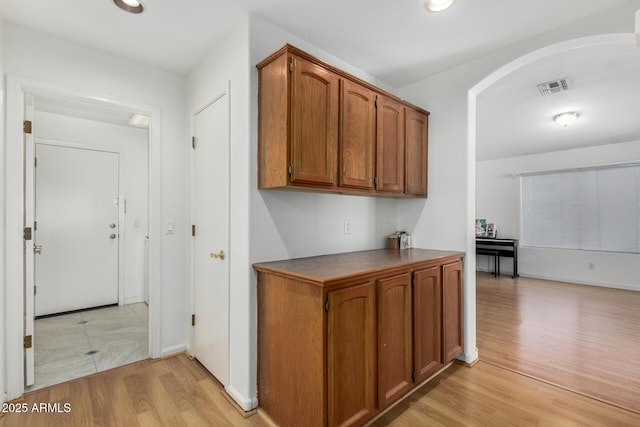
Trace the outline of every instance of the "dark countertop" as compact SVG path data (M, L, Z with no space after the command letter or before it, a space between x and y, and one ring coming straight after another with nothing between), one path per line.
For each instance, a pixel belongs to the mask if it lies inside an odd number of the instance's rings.
M355 276L367 273L371 273L396 267L403 267L418 263L432 261L439 263L458 260L464 256L463 252L413 248L411 249L382 249L325 255L260 263L253 264L255 271L282 274L324 284L338 280L343 280Z

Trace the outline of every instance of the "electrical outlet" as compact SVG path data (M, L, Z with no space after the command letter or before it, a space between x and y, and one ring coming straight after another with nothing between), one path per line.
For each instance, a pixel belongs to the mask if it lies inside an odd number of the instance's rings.
M344 226L343 231L346 236L347 235L351 234L351 223L350 219L345 219L344 221L343 228Z

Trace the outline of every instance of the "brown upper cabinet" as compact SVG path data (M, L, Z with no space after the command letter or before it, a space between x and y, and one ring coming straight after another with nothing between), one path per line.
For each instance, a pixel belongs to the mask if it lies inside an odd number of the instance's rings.
M341 86L340 143L340 155L339 159L340 167L340 186L367 189L374 189L374 174L376 134L376 94L371 90L348 80L343 80Z
M428 112L412 105L366 82L320 60L290 45L285 45L257 65L259 72L259 87L258 184L261 189L282 189L315 190L351 194L363 194L393 197L427 197L427 166Z
M405 148L405 130L404 126L405 116L405 108L401 103L380 95L378 103L377 123L378 127L377 150L377 182L376 189L380 191L398 193L402 193L404 189Z
M406 161L405 174L405 193L413 195L426 197L427 193L427 163L428 159L427 146L424 142L427 141L428 123L428 115L420 111L412 109L406 109L405 125L405 157Z

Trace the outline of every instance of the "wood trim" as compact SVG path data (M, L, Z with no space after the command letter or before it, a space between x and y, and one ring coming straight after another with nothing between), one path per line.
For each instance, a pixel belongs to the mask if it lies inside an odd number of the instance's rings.
M306 52L292 45L287 43L256 65L257 69L261 69L273 61L280 55L284 53L291 53L320 65L324 68L342 77L352 81L370 89L377 93L393 99L413 109L420 111L428 116L429 112L404 100L398 96L381 89L364 80L353 75L322 60L317 57Z
M478 362L480 362L480 358L478 358L473 361L473 362L470 363L463 361L457 359L452 362L466 367L471 368L477 365Z
M413 389L390 405L382 410L378 413L370 420L364 425L365 427L370 426L376 422L379 419L383 417L395 407L400 404L404 401L412 396L415 392L419 390L426 384L446 370L454 364L455 362L452 361L442 367L428 378L418 384L415 385Z

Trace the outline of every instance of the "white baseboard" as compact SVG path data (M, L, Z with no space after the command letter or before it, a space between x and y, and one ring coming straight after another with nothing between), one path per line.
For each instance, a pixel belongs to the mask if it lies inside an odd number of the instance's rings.
M179 354L184 353L186 348L185 344L181 344L181 345L172 346L172 347L163 348L161 351L161 357L164 357L171 356Z
M627 285L621 284L614 284L605 282L593 281L587 281L579 279L565 278L554 277L547 275L524 272L519 271L519 276L529 278L553 281L569 283L585 285L602 287L625 290L640 291L640 286ZM483 272L492 274L494 270L488 270L481 268L476 268L476 272ZM503 275L508 275L503 272L500 273Z
M520 277L525 277L553 281L563 282L570 283L593 286L605 287L609 288L627 290L640 291L640 287L638 286L619 284L613 284L604 282L592 281L587 281L578 279L553 277L544 275L527 273L525 271L524 273L520 272Z
M126 298L123 301L123 305L139 303L145 302L145 296L143 295L139 296L138 296Z
M225 390L228 395L246 412L250 411L258 407L258 402L257 397L248 398L244 396L233 387L230 385L225 387Z
M460 360L469 365L474 364L472 363L476 362L479 357L478 349L474 348L470 353L462 353L458 358L458 360Z

